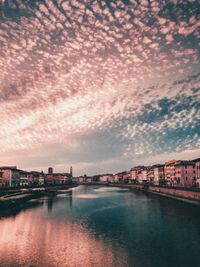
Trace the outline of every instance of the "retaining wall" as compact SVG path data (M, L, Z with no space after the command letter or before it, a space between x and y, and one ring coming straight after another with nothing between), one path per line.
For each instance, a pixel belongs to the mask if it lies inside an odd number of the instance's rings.
M171 188L155 186L149 186L148 188L144 189L143 185L125 184L110 184L111 186L115 186L120 187L133 189L142 190L147 192L151 192L153 193L162 195L170 197L170 196L174 197L196 201L200 202L200 191L196 191L191 189Z
M200 191L195 191L182 189L172 188L157 187L153 186L149 186L149 187L148 191L152 192L159 193L167 195L170 195L175 197L179 197L192 200L199 201L200 203Z

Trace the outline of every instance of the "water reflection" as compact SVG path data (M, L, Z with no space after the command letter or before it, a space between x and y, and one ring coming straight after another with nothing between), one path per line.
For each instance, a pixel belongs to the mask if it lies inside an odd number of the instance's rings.
M200 222L199 207L160 197L113 188L80 187L54 198L43 199L42 205L22 211L13 218L1 218L0 223L0 266L77 266L97 266L101 267L106 266L134 266L138 267L155 266L198 266L199 262L200 240Z
M0 213L0 219L4 217L14 217L19 213L26 210L27 209L33 208L32 209L39 207L38 206L44 205L42 201L37 199L38 200L32 200L26 203L21 203L17 206L10 207L9 210L7 207L3 208L1 206Z
M53 207L53 197L49 197L47 201L48 212L51 212Z

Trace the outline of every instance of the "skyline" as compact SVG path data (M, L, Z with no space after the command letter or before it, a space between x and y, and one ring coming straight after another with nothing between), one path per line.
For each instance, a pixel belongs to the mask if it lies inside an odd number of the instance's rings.
M191 159L171 159L164 162L155 162L152 164L145 164L145 163L137 165L132 166L125 170L121 170L116 173L94 173L94 174L89 176L85 173L84 175L83 173L78 177L83 177L83 176L87 177L98 176L110 175L114 175L131 172L132 169L137 168L141 168L145 170L149 170L153 168L163 167L168 165L169 164L176 162L176 163L180 163L180 162L188 164L198 162L200 158L195 158ZM54 168L54 166L48 166L47 169L44 169L40 171L36 171L32 169L26 170L22 168L18 168L18 166L14 165L8 165L6 166L0 166L0 169L13 169L19 171L30 173L34 173L51 174L58 174L57 169ZM64 172L60 172L60 174L69 174L72 176L73 171L73 166L67 166L69 167L65 169Z
M198 158L200 154L200 101L199 86L200 70L199 51L200 23L198 11L198 1L138 1L63 1L5 1L0 0L0 112L1 116L0 133L0 165L16 165L20 168L39 170L46 169L52 165L57 171L65 171L71 164L74 168L75 175L117 172L132 166L144 163L150 164L161 163L170 159L191 159Z

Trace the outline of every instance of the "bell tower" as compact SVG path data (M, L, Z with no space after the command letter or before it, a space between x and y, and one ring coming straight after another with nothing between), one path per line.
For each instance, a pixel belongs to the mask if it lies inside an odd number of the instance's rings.
M72 178L73 174L73 169L71 165L70 167L70 175Z

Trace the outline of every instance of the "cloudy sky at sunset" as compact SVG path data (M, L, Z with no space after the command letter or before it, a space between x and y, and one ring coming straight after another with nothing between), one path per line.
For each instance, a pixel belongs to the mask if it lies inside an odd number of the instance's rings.
M31 170L46 170L48 166L53 166L58 171L67 171L72 164L76 175L112 172L128 169L137 164L150 164L172 159L192 159L200 156L200 51L199 47L200 27L200 17L198 1L192 0L115 0L37 0L0 0L0 165L16 165L20 168Z

